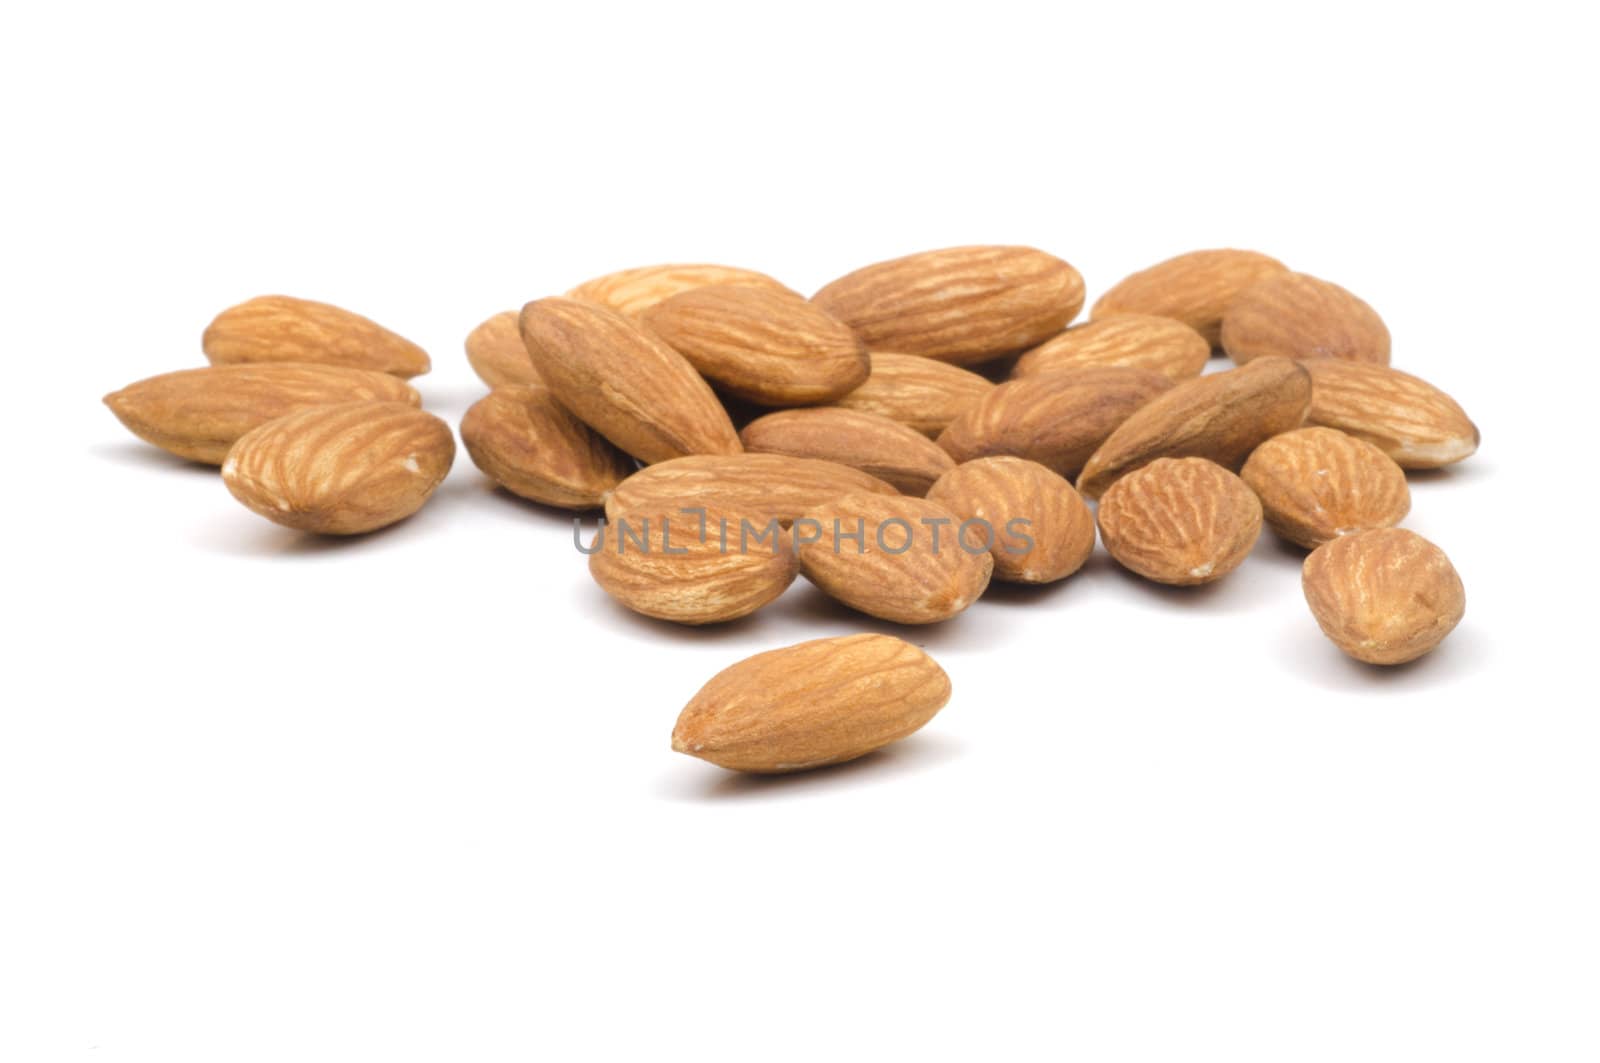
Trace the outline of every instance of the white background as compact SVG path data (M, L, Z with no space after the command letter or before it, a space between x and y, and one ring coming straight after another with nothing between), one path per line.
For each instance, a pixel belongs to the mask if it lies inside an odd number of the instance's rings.
M1579 5L759 5L35 5L8 14L0 45L4 113L5 703L0 718L0 1058L182 1061L619 1059L1594 1060L1600 1053L1599 781L1594 660L1595 73ZM1414 478L1411 526L1448 551L1468 586L1467 618L1439 651L1415 666L1380 672L1346 661L1319 635L1298 591L1299 554L1266 536L1244 568L1210 590L1167 591L1125 576L1100 552L1080 576L1041 594L1000 590L948 625L912 632L953 676L954 699L925 731L892 751L828 773L749 782L667 749L675 713L707 677L743 655L804 638L887 627L830 605L804 582L753 620L711 632L666 627L626 615L590 582L565 518L493 492L465 457L419 517L358 542L316 542L258 520L215 477L137 443L98 402L107 390L201 361L199 332L220 308L267 291L329 300L374 317L432 351L425 403L453 423L480 392L459 345L479 319L615 268L668 260L725 262L765 270L804 290L884 256L966 242L1033 243L1078 265L1094 297L1129 271L1194 247L1250 246L1355 289L1387 317L1397 363L1451 391L1483 429L1482 451L1456 470Z

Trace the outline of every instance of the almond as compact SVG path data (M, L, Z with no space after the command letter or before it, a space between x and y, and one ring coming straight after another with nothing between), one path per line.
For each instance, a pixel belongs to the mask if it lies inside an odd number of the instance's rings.
M1309 427L1277 435L1258 446L1246 462L1240 475L1260 499L1267 523L1281 536L1299 545L1312 549L1342 534L1396 525L1408 513L1411 499L1403 470L1377 447L1330 428Z
M778 289L711 284L680 293L651 307L639 317L644 325L684 356L704 377L736 397L771 406L803 405L829 401L850 391L867 379L869 368L866 349L851 330L796 293Z
M104 402L127 428L138 437L175 455L198 462L221 465L234 441L253 428L299 409L362 400L400 402L419 407L421 398L411 386L387 373L319 364L277 363L217 366L166 373L134 383L105 397Z
M1405 469L1437 468L1457 462L1475 453L1480 441L1479 431L1460 406L1444 392L1415 376L1384 366L1333 359L1313 359L1302 363L1310 374L1313 385L1308 422L1333 428L1375 444Z
M466 338L465 349L469 363L481 380L492 388L510 385L543 384L542 378L534 366L520 335L518 311L507 311L492 316L473 329Z
M1138 575L1163 584L1186 586L1213 582L1235 569L1246 558L1260 534L1263 508L1250 488L1237 476L1209 460L1191 457L1158 459L1113 482L1098 506L1098 522L1102 541L1115 560Z
M741 450L736 430L711 389L682 355L622 315L597 305L559 297L530 302L521 310L520 330L533 362L561 404L624 451L647 464L696 453L729 454Z
M1092 553L1095 542L1095 521L1088 507L1067 480L1039 463L1002 455L970 461L943 475L928 493L927 500L944 506L973 529L972 535L987 534L993 542L994 578L1006 582L1037 584L1061 580L1077 571Z
M1221 329L1221 346L1236 363L1242 364L1261 356L1281 356L1295 359L1329 357L1387 365L1390 359L1390 336L1386 325L1370 305L1340 286L1303 273L1285 272L1271 275L1241 292L1230 304Z
M614 522L630 514L675 513L681 508L696 507L740 513L762 524L773 518L786 526L802 513L854 490L896 495L895 488L866 473L838 463L777 454L745 453L734 455L697 455L666 461L640 470L626 479L605 499L606 517Z
M1314 550L1305 560L1301 583L1309 606L1321 629L1345 654L1367 663L1389 665L1411 661L1434 649L1464 616L1465 592L1459 576L1442 549L1405 528L1385 528L1359 532L1334 539Z
M518 496L549 505L579 510L600 507L609 492L634 471L634 462L558 404L548 389L537 385L501 386L469 408L460 425L461 438L474 464L494 481Z
M993 389L994 384L979 374L925 357L885 352L875 352L870 355L870 374L865 382L836 401L837 406L887 417L934 439L959 415Z
M291 528L326 534L348 535L372 531L408 517L423 505L451 467L455 445L449 426L435 416L401 403L359 402L305 409L263 424L242 436L229 452L221 470L224 482L237 499L260 515Z
M969 246L919 253L865 267L827 284L812 299L827 312L854 329L870 348L931 357L956 364L973 364L1030 347L1062 330L1082 308L1085 291L1080 273L1066 262L1033 248L1007 246Z
M937 478L956 464L939 446L914 430L880 415L834 407L780 411L755 419L739 434L746 451L829 461L851 466L887 483L903 493L922 496Z
M221 312L205 330L201 345L210 362L217 365L268 362L304 362L382 371L405 379L429 372L430 358L420 347L364 317L329 304L280 295L257 297Z
M1097 319L1120 313L1138 313L1177 319L1199 332L1212 347L1218 346L1223 318L1237 295L1260 280L1288 269L1283 264L1263 254L1243 250L1224 249L1196 251L1180 255L1128 276L1104 294L1094 305L1091 316Z
M1113 366L1153 370L1175 382L1199 376L1210 358L1211 345L1196 331L1176 319L1127 312L1077 325L1024 354L1012 370L1013 379L1066 370Z
M567 293L568 297L602 305L630 317L637 317L655 305L682 292L709 285L744 285L779 290L788 290L778 280L756 271L712 264L664 264L623 270L601 276L579 285Z
M952 688L948 676L925 652L900 639L876 633L813 640L749 657L715 675L682 710L672 734L672 748L731 770L755 773L793 772L856 759L919 730L947 703Z
M1161 457L1203 457L1237 470L1251 451L1270 436L1301 426L1311 399L1311 377L1298 364L1282 358L1262 358L1245 366L1180 383L1139 409L1118 426L1088 460L1077 482L1080 493L1097 498L1116 478Z

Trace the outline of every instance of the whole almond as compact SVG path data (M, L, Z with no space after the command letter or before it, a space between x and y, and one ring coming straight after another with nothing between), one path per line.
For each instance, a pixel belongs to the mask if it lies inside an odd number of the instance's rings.
M922 356L875 351L870 356L871 373L865 382L836 401L837 406L887 417L935 439L954 419L993 389L994 384L979 374Z
M1479 431L1460 406L1447 394L1418 377L1384 366L1333 359L1312 359L1302 363L1310 374L1313 386L1308 423L1334 428L1375 444L1405 469L1437 468L1457 462L1475 453L1480 441Z
M1389 665L1411 661L1434 649L1462 619L1466 607L1461 579L1443 551L1423 537L1404 529L1390 528L1365 531L1335 538L1309 554L1302 571L1302 587L1312 612L1323 632L1346 654L1367 663Z
M762 453L744 453L735 455L695 455L651 465L629 476L605 499L606 517L614 522L630 514L675 513L684 508L715 509L739 513L761 523L774 519L787 526L803 512L854 490L893 495L898 493L893 487L864 472L834 462Z
M696 453L729 454L741 449L736 431L712 390L682 355L622 315L595 304L557 297L531 302L521 312L520 329L531 358L561 404L625 452L647 464Z
M1195 329L1213 348L1219 344L1223 318L1237 295L1263 278L1288 269L1282 263L1261 253L1243 250L1221 249L1191 252L1171 258L1123 279L1095 302L1091 316L1096 319L1120 313L1137 313L1173 318Z
M739 433L746 451L829 461L854 467L910 495L920 496L955 463L939 446L911 428L879 415L834 407L777 411L754 420Z
M1079 271L1060 259L1033 248L1009 246L969 246L919 253L865 267L825 285L812 299L827 312L852 328L870 348L926 356L957 364L973 364L1030 347L1064 329L1083 307L1084 287Z
M787 773L853 760L911 734L925 725L948 701L952 689L948 676L926 653L901 639L879 634L860 634L809 641L749 657L715 675L684 707L672 732L672 748L731 770L755 773Z
M1236 470L1255 447L1273 435L1301 426L1311 401L1311 377L1298 364L1283 358L1261 358L1245 366L1180 383L1140 408L1123 422L1088 459L1078 480L1079 492L1096 498L1119 477L1160 457L1202 457Z
M492 388L510 385L543 384L542 378L534 366L521 337L518 311L506 311L488 318L469 333L464 344L469 363L480 379Z
M580 510L600 507L610 491L634 471L634 462L561 406L547 388L536 385L511 385L498 388L469 408L459 427L462 441L475 465L497 483L518 496L549 505Z
M356 401L392 401L420 407L420 396L409 384L384 372L291 362L216 366L166 373L134 383L105 397L104 402L130 431L143 440L183 458L220 466L234 442L252 428L300 409Z
M1213 582L1235 569L1246 558L1260 534L1263 510L1254 493L1239 477L1209 460L1191 457L1157 459L1114 482L1099 503L1098 518L1101 539L1115 560L1138 575L1163 584L1186 586Z
M1390 358L1390 335L1385 323L1370 305L1340 286L1303 273L1287 272L1272 274L1243 291L1230 304L1221 329L1221 345L1234 362L1241 364L1262 356L1281 356L1295 359L1329 357L1387 365Z
M714 264L664 264L622 270L601 276L580 284L567 293L568 297L602 305L630 317L637 317L655 305L682 292L709 285L741 285L780 290L788 290L780 281L756 271Z
M1011 372L1014 379L1067 370L1116 366L1156 371L1174 382L1199 376L1210 358L1211 346L1197 331L1175 319L1142 314L1122 313L1077 325L1023 354Z
M202 349L212 364L297 362L325 364L380 371L407 379L428 372L430 359L420 347L364 317L329 304L280 295L268 295L252 299L223 311L209 324L202 337Z
M1038 584L1061 580L1077 571L1092 553L1095 542L1095 521L1088 507L1067 480L1039 463L1002 455L970 461L943 475L928 493L927 500L944 506L960 518L974 540L986 534L992 542L993 578L1007 582Z
M222 479L236 498L258 514L287 527L324 534L347 535L373 531L408 517L424 504L451 467L455 445L449 426L435 416L401 403L361 402L305 409L263 424L239 438L222 465Z
M1266 521L1279 535L1299 545L1312 549L1338 536L1398 524L1410 509L1410 495L1403 470L1377 447L1331 428L1308 427L1275 436L1255 448L1240 474L1261 501Z
M774 406L802 405L830 401L850 391L868 378L867 350L851 330L796 293L779 289L713 284L683 292L652 306L639 317L644 325L684 356L702 375L728 393L753 402Z

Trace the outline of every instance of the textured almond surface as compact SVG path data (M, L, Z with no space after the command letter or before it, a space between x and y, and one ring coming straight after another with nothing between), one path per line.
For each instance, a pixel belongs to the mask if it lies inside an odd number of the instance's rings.
M923 495L937 478L956 464L938 445L913 429L883 416L840 408L830 407L781 411L758 418L745 427L740 435L746 451L829 461L859 469L909 495Z
M672 734L672 748L732 770L757 773L792 772L855 759L917 731L947 703L952 689L948 676L926 653L902 639L876 634L861 634L810 641L755 655L719 672L683 708Z
M979 374L922 356L874 352L870 357L870 374L864 383L835 402L841 407L885 416L935 439L953 420L994 388L994 384Z
M607 519L616 520L629 514L675 513L682 507L715 508L743 514L762 523L773 518L786 525L807 510L854 491L895 495L895 488L862 471L833 462L775 454L745 453L734 455L699 455L670 460L637 471L621 483L605 500Z
M1171 258L1123 279L1095 302L1091 316L1096 319L1120 313L1137 313L1173 318L1196 330L1213 348L1219 344L1223 319L1236 296L1258 281L1287 269L1283 264L1263 254L1247 250L1221 249L1191 252Z
M1262 508L1255 495L1239 477L1211 461L1199 458L1161 458L1118 480L1106 492L1098 507L1100 536L1110 554L1126 568L1153 581L1173 585L1195 585L1215 581L1239 566L1258 539L1262 523Z
M596 278L579 285L567 293L569 297L599 304L631 317L637 317L655 305L682 292L709 285L739 285L785 290L785 286L770 276L751 270L712 264L664 264L622 270Z
M1403 468L1422 469L1441 467L1462 460L1475 452L1481 439L1477 428L1451 396L1419 378L1388 367L1333 359L1313 359L1302 363L1310 374L1313 385L1308 422L1334 428L1377 445Z
M1035 345L1065 328L1083 307L1084 284L1077 270L1062 260L1033 248L1009 246L968 246L920 253L864 267L827 285L812 298L820 307L855 330L870 348L931 357L957 364L973 364Z
M1269 437L1301 426L1311 400L1311 379L1306 370L1285 358L1262 358L1246 366L1180 383L1131 414L1089 458L1078 480L1079 491L1096 498L1119 477L1160 457L1202 457L1237 470L1251 451Z
M492 388L510 385L543 384L542 378L534 366L520 335L518 311L507 311L492 316L473 329L466 338L465 349L469 363L480 379Z
M449 426L437 417L405 404L363 402L306 409L271 421L245 434L231 449L221 470L225 484L238 500L257 513L284 526L326 534L356 534L375 530L410 516L424 504L452 465L455 447Z
M1234 362L1241 364L1262 356L1280 356L1299 359L1329 357L1387 365L1390 359L1390 336L1386 325L1370 305L1340 286L1306 274L1285 271L1266 278L1240 293L1229 306L1221 331L1221 345Z
M1404 529L1387 528L1338 537L1309 554L1302 571L1302 586L1309 606L1323 632L1345 653L1367 663L1389 665L1410 662L1435 648L1462 619L1465 609L1464 589L1459 576L1444 552L1423 537Z
M420 347L364 317L329 304L280 295L261 296L225 310L212 321L203 334L202 347L210 362L217 365L268 362L307 362L381 371L405 378L427 373L430 367L429 357Z
M558 404L548 389L533 384L499 387L468 409L460 425L461 439L475 465L497 483L513 493L537 502L570 509L591 509L602 505L607 494L635 470L633 461Z
M648 464L697 453L737 453L741 449L735 428L708 384L678 352L622 315L598 305L567 298L549 298L526 304L521 313L519 328L535 365L562 405L627 453Z
M993 540L994 578L1001 581L1034 584L1058 581L1077 571L1092 553L1095 542L1095 521L1088 507L1067 480L1039 463L1012 457L988 457L965 463L941 477L929 492L928 500L946 507L964 522L975 521L965 533L973 543L988 535Z
M304 408L355 401L391 401L420 406L420 396L411 386L394 376L381 372L305 363L264 363L216 366L167 373L138 382L106 396L104 402L129 430L145 441L186 459L220 466L234 442L250 430L269 421Z
M1243 466L1241 477L1260 499L1267 523L1280 535L1299 545L1312 549L1340 535L1398 524L1410 509L1410 495L1403 470L1377 447L1331 428L1309 427L1277 435L1258 446Z
M1175 382L1199 376L1211 356L1211 346L1197 331L1175 319L1127 312L1077 325L1024 354L1011 371L1014 379L1066 370L1112 366L1152 370Z

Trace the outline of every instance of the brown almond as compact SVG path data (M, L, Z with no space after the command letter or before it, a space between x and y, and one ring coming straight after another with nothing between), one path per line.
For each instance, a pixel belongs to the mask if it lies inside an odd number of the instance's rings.
M420 347L365 317L329 304L281 295L259 296L223 311L209 324L202 337L202 349L212 364L302 362L381 371L407 379L430 371L430 358Z
M1014 379L1067 370L1113 366L1152 370L1175 382L1199 376L1210 358L1211 346L1197 331L1175 319L1135 313L1122 313L1077 325L1024 354L1010 373Z
M1458 403L1445 393L1418 377L1384 366L1333 359L1312 359L1302 363L1310 374L1313 386L1308 421L1313 424L1334 428L1378 446L1404 469L1440 468L1471 456L1479 446L1481 434Z
M1377 447L1331 428L1309 427L1277 435L1258 446L1243 466L1240 476L1260 499L1266 521L1280 536L1307 548L1314 548L1338 536L1398 524L1410 509L1410 495L1403 470Z
M939 446L911 428L879 415L832 407L780 411L755 419L739 435L747 451L829 461L855 468L885 482L906 494L920 496L955 463Z
M1365 531L1335 538L1310 553L1301 572L1304 595L1323 633L1347 655L1371 664L1390 665L1411 661L1434 649L1457 625L1466 611L1463 582L1442 549L1415 533L1398 527Z
M958 416L993 389L994 384L983 376L956 366L920 356L875 351L870 356L870 374L865 382L836 401L837 406L887 417L935 439Z
M495 482L520 497L553 506L581 510L601 507L608 493L635 470L632 460L562 407L547 388L535 385L501 386L469 408L460 425L461 438L474 464Z
M1098 507L1099 533L1109 553L1123 566L1152 581L1181 587L1216 581L1236 568L1251 551L1262 526L1262 508L1254 493L1239 477L1205 458L1160 458L1115 481L1107 490Z
M543 379L534 366L521 337L518 311L507 311L492 316L473 329L466 338L465 349L469 363L480 379L491 388L513 385L544 384Z
M1098 319L1120 313L1139 313L1178 319L1201 334L1212 347L1219 345L1222 322L1234 299L1244 290L1268 276L1287 270L1287 266L1263 254L1247 250L1222 249L1197 251L1180 255L1128 276L1100 297L1093 307L1091 317Z
M785 286L770 276L751 270L712 264L664 264L622 270L591 279L567 292L568 297L598 304L630 317L637 317L655 305L682 292L709 285L740 285L787 291Z
M1038 584L1061 580L1077 571L1092 553L1096 538L1095 521L1086 504L1067 480L1039 463L1013 457L1001 456L977 459L961 465L942 476L928 493L928 500L944 506L963 521L957 532L975 542L986 536L994 562L993 578L1007 582Z
M1221 345L1234 362L1242 364L1260 356L1279 356L1297 359L1328 357L1386 365L1390 359L1390 333L1380 316L1367 303L1340 286L1303 273L1287 272L1272 274L1243 291L1230 304L1221 329Z
M696 455L662 462L633 473L605 498L606 516L613 522L631 514L675 513L685 508L704 508L740 513L762 524L775 519L786 527L803 512L855 490L893 495L898 493L892 486L860 470L834 462L763 453L744 453L735 455Z

